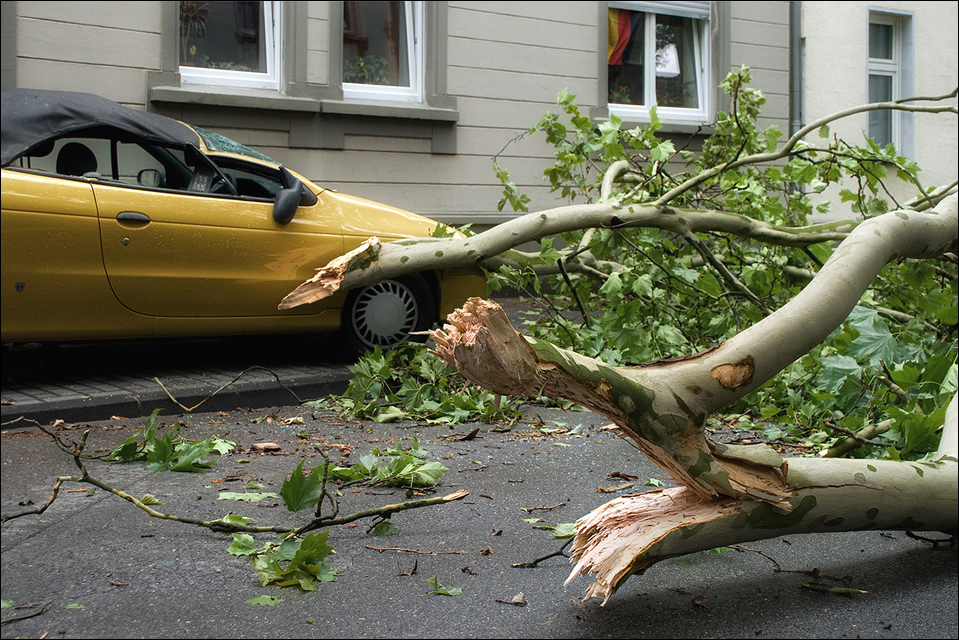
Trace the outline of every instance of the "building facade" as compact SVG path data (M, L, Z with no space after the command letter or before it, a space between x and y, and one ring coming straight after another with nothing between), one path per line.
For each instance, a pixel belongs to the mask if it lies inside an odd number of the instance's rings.
M749 65L755 86L766 94L765 122L786 131L842 107L866 102L871 95L884 95L882 59L869 57L870 36L895 38L901 71L894 96L905 97L909 85L920 94L956 87L956 2L853 2L338 2L2 2L2 86L87 91L223 133L297 169L321 185L415 211L452 224L491 225L513 214L496 210L502 191L491 164L496 156L520 188L532 196L531 209L557 205L541 175L553 154L540 139L521 136L555 105L557 93L567 89L588 116L599 122L615 113L631 124L647 121L649 104L656 104L666 132L687 136L708 128L718 111L728 108L716 87L728 71ZM950 179L956 174L955 118L938 130L899 116L883 130ZM890 15L895 26L894 35L873 26ZM933 47L937 64L919 64ZM951 162L936 160L948 145ZM934 32L935 44L924 42L925 30ZM849 125L853 134L864 128L858 121Z

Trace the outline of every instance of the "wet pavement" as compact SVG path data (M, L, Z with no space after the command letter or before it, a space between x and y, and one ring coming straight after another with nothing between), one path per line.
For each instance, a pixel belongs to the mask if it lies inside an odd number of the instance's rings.
M374 536L370 518L329 529L330 562L338 577L312 591L260 585L249 560L226 553L232 537L192 525L150 517L126 501L87 484L66 483L46 513L11 519L2 526L2 599L15 607L3 609L2 637L91 637L592 638L780 637L951 638L959 636L959 564L955 551L914 540L899 532L865 532L790 536L750 543L743 551L705 552L667 560L628 580L606 606L580 600L588 582L582 576L563 586L572 566L559 555L530 568L513 567L560 550L563 543L545 527L568 523L623 492L641 490L665 479L661 471L606 427L607 420L592 413L526 405L513 425L466 424L452 427L406 422L383 424L349 421L329 411L299 404L348 383L347 361L318 365L303 361L303 341L236 341L78 347L37 357L27 348L15 353L18 381L8 376L8 352L3 355L2 516L42 506L50 497L56 477L79 473L71 458L33 425L7 422L20 413L46 423L58 417L67 421L63 438L74 443L89 429L86 452L103 455L137 432L152 406L164 406L159 422L193 441L213 434L238 444L204 473L151 472L141 463L86 462L91 475L132 496L156 495L159 511L207 521L233 513L253 518L257 525L292 526L291 515L275 497L251 503L219 499L225 492L275 492L301 459L307 468L322 463L321 452L346 465L377 448L411 447L413 437L449 470L429 496L467 490L463 500L394 514L395 535ZM357 485L340 490L339 516L408 499L404 490ZM849 587L867 592L854 596L823 593L801 583ZM460 596L430 594L433 577L441 584L462 589ZM272 606L249 603L260 595L275 598ZM277 450L260 454L256 445L275 443ZM258 545L277 538L274 534L256 534ZM311 348L321 351L330 345L317 339ZM637 477L625 490L623 475Z

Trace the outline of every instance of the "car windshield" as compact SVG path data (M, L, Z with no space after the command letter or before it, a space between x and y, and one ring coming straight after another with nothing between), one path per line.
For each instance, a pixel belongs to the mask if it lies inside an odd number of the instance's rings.
M277 164L273 159L259 152L220 134L191 125L191 126L199 135L207 149L214 152L221 152L234 153Z

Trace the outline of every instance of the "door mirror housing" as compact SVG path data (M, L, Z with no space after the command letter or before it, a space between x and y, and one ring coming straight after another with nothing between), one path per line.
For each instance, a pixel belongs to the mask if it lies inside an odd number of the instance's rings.
M280 166L280 175L284 188L278 192L274 200L273 213L274 220L280 224L288 224L293 218L300 205L311 206L317 202L316 195L285 168Z

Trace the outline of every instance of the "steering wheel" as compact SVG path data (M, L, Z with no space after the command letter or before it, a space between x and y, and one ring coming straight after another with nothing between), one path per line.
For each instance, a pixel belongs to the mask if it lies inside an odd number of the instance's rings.
M200 193L220 193L225 190L235 196L239 196L238 192L232 183L220 172L215 170L210 166L204 163L198 163L187 190Z

